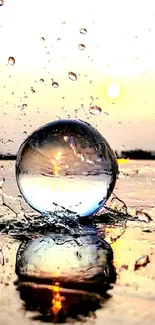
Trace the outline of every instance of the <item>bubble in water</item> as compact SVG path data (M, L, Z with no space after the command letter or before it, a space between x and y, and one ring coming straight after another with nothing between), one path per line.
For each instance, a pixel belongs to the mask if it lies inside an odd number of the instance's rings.
M10 65L14 65L15 63L15 58L14 57L10 57L8 58L8 62Z
M70 80L71 79L73 81L77 80L77 75L75 73L70 71L68 74Z
M16 163L16 175L17 183L22 194L29 205L41 213L51 213L56 211L59 206L79 214L81 216L89 216L96 212L103 206L113 190L115 184L118 171L118 167L115 155L104 137L95 129L86 122L71 120L60 120L52 122L42 126L30 135L21 146L18 153Z
M52 82L52 86L55 88L58 88L59 86L60 85L56 82Z
M80 33L82 34L86 34L87 33L87 29L85 28L80 28Z
M98 106L90 106L89 111L89 112L94 115L99 115L101 112L102 111L100 107Z
M78 47L80 50L84 50L85 49L85 45L83 44L79 44Z

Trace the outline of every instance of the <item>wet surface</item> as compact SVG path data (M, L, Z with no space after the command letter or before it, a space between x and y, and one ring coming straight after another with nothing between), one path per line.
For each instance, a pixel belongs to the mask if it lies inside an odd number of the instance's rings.
M93 295L85 290L76 295L72 292L69 292L66 301L74 301L73 297L79 297L80 304L76 301L75 303L77 311L75 316L75 308L71 308L69 314L60 314L59 321L69 323L76 321L76 325L84 321L89 324L103 324L103 319L106 324L144 324L153 325L155 320L155 313L154 309L155 299L155 277L154 273L155 257L155 241L154 237L155 221L155 209L154 200L155 196L153 184L154 175L155 175L153 164L151 162L151 168L144 168L141 161L136 167L127 165L122 166L122 172L131 175L124 178L122 183L121 176L117 184L115 193L126 203L129 217L123 228L121 223L120 231L117 223L100 227L100 231L103 239L108 238L114 253L114 262L117 273L117 279L111 290L108 290L108 295L98 297L98 294ZM51 312L51 300L59 298L53 298L52 288L51 284L44 283L42 288L38 288L37 282L22 281L19 282L15 271L16 253L22 241L11 237L12 235L1 234L0 237L1 244L0 249L0 284L1 289L0 302L0 324L4 325L9 323L13 325L19 323L26 325L57 322L59 320L55 318ZM17 223L19 218L22 224L23 214L16 214L12 211L6 217L6 211L11 211L6 206L0 205L1 216L0 220L4 227L4 220L10 219ZM138 220L136 214L136 210L142 210L149 214L151 218L150 223L143 220ZM149 263L142 265L135 270L135 265L136 261L144 262L147 255L149 259ZM133 172L137 169L135 168L144 169L144 174L138 179L139 175ZM42 302L43 296L46 299L48 308L44 308ZM116 201L109 202L109 207L115 209ZM31 225L34 215L30 215ZM64 292L59 291L60 296L64 296ZM147 187L148 180L153 183ZM111 238L111 227L112 233L116 238ZM40 234L34 233L34 238ZM134 181L136 186L132 188ZM19 230L19 223L16 230ZM28 239L25 232L25 239ZM101 222L97 224L100 226Z

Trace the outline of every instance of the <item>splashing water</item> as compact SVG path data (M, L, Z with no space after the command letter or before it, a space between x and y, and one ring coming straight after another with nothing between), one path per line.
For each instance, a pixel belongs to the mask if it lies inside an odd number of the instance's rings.
M62 207L81 216L88 216L93 214L99 210L105 203L112 192L115 184L118 171L118 168L114 153L105 139L98 131L85 122L70 120L60 120L46 124L41 127L29 136L19 149L16 162L16 173L17 183L22 194L28 204L33 208L43 214L51 214L59 208Z

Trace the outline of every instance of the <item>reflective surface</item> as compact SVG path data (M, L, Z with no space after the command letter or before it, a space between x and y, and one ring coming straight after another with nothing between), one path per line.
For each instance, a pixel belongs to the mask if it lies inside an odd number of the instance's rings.
M104 241L98 238L95 234L91 235L75 237L67 235L50 234L21 244L17 252L16 261L16 273L19 279L17 283L17 287L20 292L21 298L25 301L27 310L39 311L40 313L36 319L40 319L46 321L64 321L67 317L71 317L77 319L79 314L85 316L90 316L90 313L101 307L107 290L113 287L110 285L116 281L116 273L113 264L113 253L111 247Z
M57 234L49 234L49 235L38 238L22 244L20 246L17 253L16 266L16 272L19 278L30 278L54 281L63 283L63 285L73 288L83 289L90 285L96 291L101 290L102 292L104 286L108 285L112 278L114 271L112 264L113 258L113 253L110 245L103 240L101 240L95 235L79 236L75 239L73 236Z
M118 171L118 168L114 153L105 139L98 131L85 122L73 120L59 120L47 124L41 127L29 136L19 149L16 162L16 173L18 186L27 203L37 210L42 213L47 213L54 212L57 206L61 206L67 209L77 213L81 216L88 216L99 210L104 204L110 195L114 187Z

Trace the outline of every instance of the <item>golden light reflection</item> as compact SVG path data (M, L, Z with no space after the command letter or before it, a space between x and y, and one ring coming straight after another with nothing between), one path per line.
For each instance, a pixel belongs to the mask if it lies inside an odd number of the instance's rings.
M52 158L53 168L53 172L55 176L59 176L58 175L59 168L57 162L55 162Z
M59 311L62 307L62 303L63 297L61 297L59 288L59 283L57 282L55 282L54 285L51 286L52 294L53 294L52 305L52 312L56 315L57 315Z
M115 267L119 269L123 265L125 264L130 265L131 263L130 264L132 257L132 251L130 256L128 249L129 245L129 242L125 241L123 237L122 237L120 238L111 244L112 250L113 248L114 257L113 262L115 266Z
M120 158L118 159L117 160L118 164L123 164L128 162L128 159Z
M55 156L55 160L53 159L51 160L53 165L53 172L55 176L58 176L59 168L58 164L60 161L62 154L62 152L57 152Z

